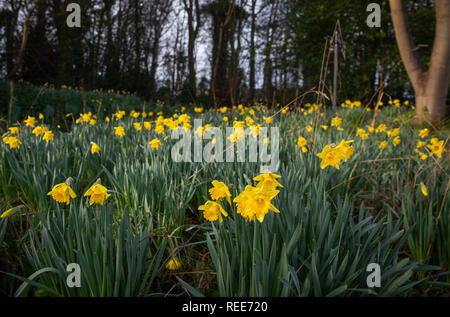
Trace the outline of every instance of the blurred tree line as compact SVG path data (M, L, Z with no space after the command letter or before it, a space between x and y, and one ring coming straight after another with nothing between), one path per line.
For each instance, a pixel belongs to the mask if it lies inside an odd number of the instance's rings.
M13 68L21 45L26 15L33 10L27 29L27 40L20 66L12 79L23 79L37 85L47 83L75 86L84 85L86 89L100 88L131 91L148 100L162 99L171 102L190 102L218 105L260 102L286 104L310 89L318 89L322 73L323 92L329 96L332 89L333 54L329 44L338 20L342 39L339 52L338 103L348 99L369 101L380 86L380 78L385 81L385 91L396 98L412 98L413 90L402 65L396 42L387 0L377 0L381 7L381 28L367 27L367 5L373 1L318 0L127 0L80 0L76 1L50 0L0 0L0 77L6 77ZM408 16L415 42L425 65L429 63L433 41L435 18L433 0L407 1ZM81 6L81 28L67 28L67 5L74 2ZM309 94L306 100L315 101L318 95Z

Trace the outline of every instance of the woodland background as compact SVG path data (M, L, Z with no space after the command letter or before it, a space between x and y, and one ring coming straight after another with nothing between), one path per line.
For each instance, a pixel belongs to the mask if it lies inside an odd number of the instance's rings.
M413 90L403 66L397 46L387 0L378 1L382 9L381 28L371 28L366 25L368 1L321 0L317 1L287 0L150 0L146 1L132 0L76 1L82 8L81 28L67 28L67 4L75 1L39 0L28 26L28 38L21 64L14 77L36 85L50 84L58 88L63 85L75 87L82 86L87 90L102 88L134 92L145 100L163 100L171 104L192 102L196 104L213 105L250 104L255 102L287 104L297 96L313 88L317 89L322 71L326 72L325 90L332 91L333 54L329 44L338 19L342 37L339 60L339 76L338 99L369 100L380 86L380 77L385 79L385 91L396 98L407 99L413 97ZM29 11L35 1L19 0L0 0L0 77L5 77L13 67L22 41L23 25ZM415 44L425 65L429 64L435 28L434 0L406 1L408 17Z

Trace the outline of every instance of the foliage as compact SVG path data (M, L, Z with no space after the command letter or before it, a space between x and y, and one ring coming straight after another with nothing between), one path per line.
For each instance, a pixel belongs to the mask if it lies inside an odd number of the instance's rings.
M15 124L19 131L8 130L0 146L0 183L2 208L25 207L8 216L1 222L0 233L5 232L2 250L5 256L3 280L15 276L26 284L8 286L15 293L24 295L33 288L43 294L57 296L144 296L167 293L177 283L194 295L200 295L206 288L211 295L232 296L404 296L413 287L431 278L445 288L444 275L448 269L449 249L448 148L443 142L449 138L445 131L418 130L407 123L412 104L386 100L374 127L370 126L374 111L363 108L361 103L349 101L336 113L318 105L306 104L296 109L281 108L270 110L263 106L224 108L205 112L201 107L175 107L166 113L118 112L106 119L94 113L73 117L73 127L64 132L44 124L45 118L36 120L35 125L54 130L54 138L46 141L24 122ZM254 222L244 219L232 201L220 199L224 186L210 198L211 181L217 180L228 186L232 198L236 198L260 173L260 163L174 162L171 155L172 146L179 141L171 138L172 131L189 121L192 134L195 117L224 131L227 126L241 122L252 127L276 127L280 129L279 180L282 186L271 202L280 213L272 212ZM354 150L337 165L323 166L317 154L327 147L336 150L343 140ZM78 290L65 287L66 267L70 263L78 263L82 266L84 288ZM203 270L214 269L217 284L202 285L200 280L186 280L180 272L196 271L199 267ZM98 181L109 191L105 204L88 206L89 198L83 195ZM66 180L76 195L66 204L57 203L48 192ZM382 269L382 288L368 290L366 268L369 263L379 263ZM212 197L229 216L211 223L201 210ZM18 148L6 142L13 136L22 142ZM148 144L153 140L160 140L158 148ZM92 152L92 142L99 146L99 152ZM443 143L442 151L431 146ZM117 132L116 127L123 127L123 135Z

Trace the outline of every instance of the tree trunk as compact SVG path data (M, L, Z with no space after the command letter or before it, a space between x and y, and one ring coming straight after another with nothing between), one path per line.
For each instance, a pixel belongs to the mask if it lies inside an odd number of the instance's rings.
M256 69L256 51L255 44L256 22L256 0L252 0L251 9L251 23L250 46L250 52L249 71L250 69L249 78L249 87L250 101L253 105L255 99L256 74L255 76Z
M264 59L263 82L263 90L265 94L265 101L268 105L270 103L270 99L272 96L272 106L274 103L274 98L275 92L271 90L273 90L273 84L272 80L273 74L273 67L271 58L272 48L273 39L275 31L275 27L273 24L276 14L278 10L278 6L279 2L275 1L272 5L269 18L269 22L267 28L265 39L265 45L264 55L265 59Z
M227 62L222 62L227 59L228 52L226 51L230 33L228 26L231 20L235 7L235 0L233 0L228 5L227 13L223 16L223 12L213 11L213 22L214 26L213 35L213 59L211 79L210 90L211 88L211 95L214 105L217 106L219 102L223 102L223 95L224 97L223 89L226 84L227 68L226 69ZM222 91L218 91L220 88Z
M195 45L199 30L201 21L200 20L200 8L198 0L189 0L189 2L183 0L184 8L187 14L188 20L188 79L189 89L194 99L196 96L196 72L195 65L196 61L195 54ZM194 24L194 20L196 20L195 27Z
M430 65L428 71L418 56L414 45L412 35L408 25L406 8L403 0L390 0L391 13L397 42L402 59L409 77L412 83L416 96L416 119L420 122L428 122L432 124L438 125L446 119L446 109L447 111L446 99L450 81L450 0L435 0L436 16L436 29Z
M27 15L23 24L23 35L21 44L16 60L15 64L6 77L8 79L13 79L15 76L20 66L27 42L28 32L28 23L32 16L32 14L37 5L39 1L40 0L35 0L32 6Z

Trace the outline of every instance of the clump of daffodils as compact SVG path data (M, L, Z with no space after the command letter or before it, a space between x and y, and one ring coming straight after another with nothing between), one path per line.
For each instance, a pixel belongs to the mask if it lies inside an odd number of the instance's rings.
M354 150L354 147L350 145L354 140L348 141L342 140L339 145L332 144L325 147L321 153L317 154L318 157L322 159L320 166L323 170L328 166L332 166L339 170L339 166L342 161L347 162L353 154Z
M18 138L11 136L6 136L2 138L3 143L7 144L11 149L13 149L20 148L20 146L22 143Z
M71 187L71 183L73 182L73 178L68 178L65 182L55 185L52 189L48 194L48 196L52 196L54 200L60 203L65 203L69 205L71 199L75 199L77 196ZM94 204L94 203L103 205L104 203L111 195L107 193L107 188L100 184L100 179L98 179L94 185L88 189L84 195L84 197L90 197L90 205Z
M237 213L247 220L253 221L257 220L262 223L266 215L271 211L278 213L281 212L271 202L279 193L278 187L283 187L277 180L282 176L271 173L264 173L252 179L258 183L255 187L250 185L246 186L245 190L232 201L237 204ZM228 216L228 212L224 209L220 203L225 198L231 206L231 195L228 186L216 180L212 182L213 186L209 191L211 198L215 201L208 201L198 209L202 211L205 219L212 222L216 221L223 222L223 218Z
M32 131L32 133L36 136L44 135L48 130L48 128L44 126L39 126L35 127Z

